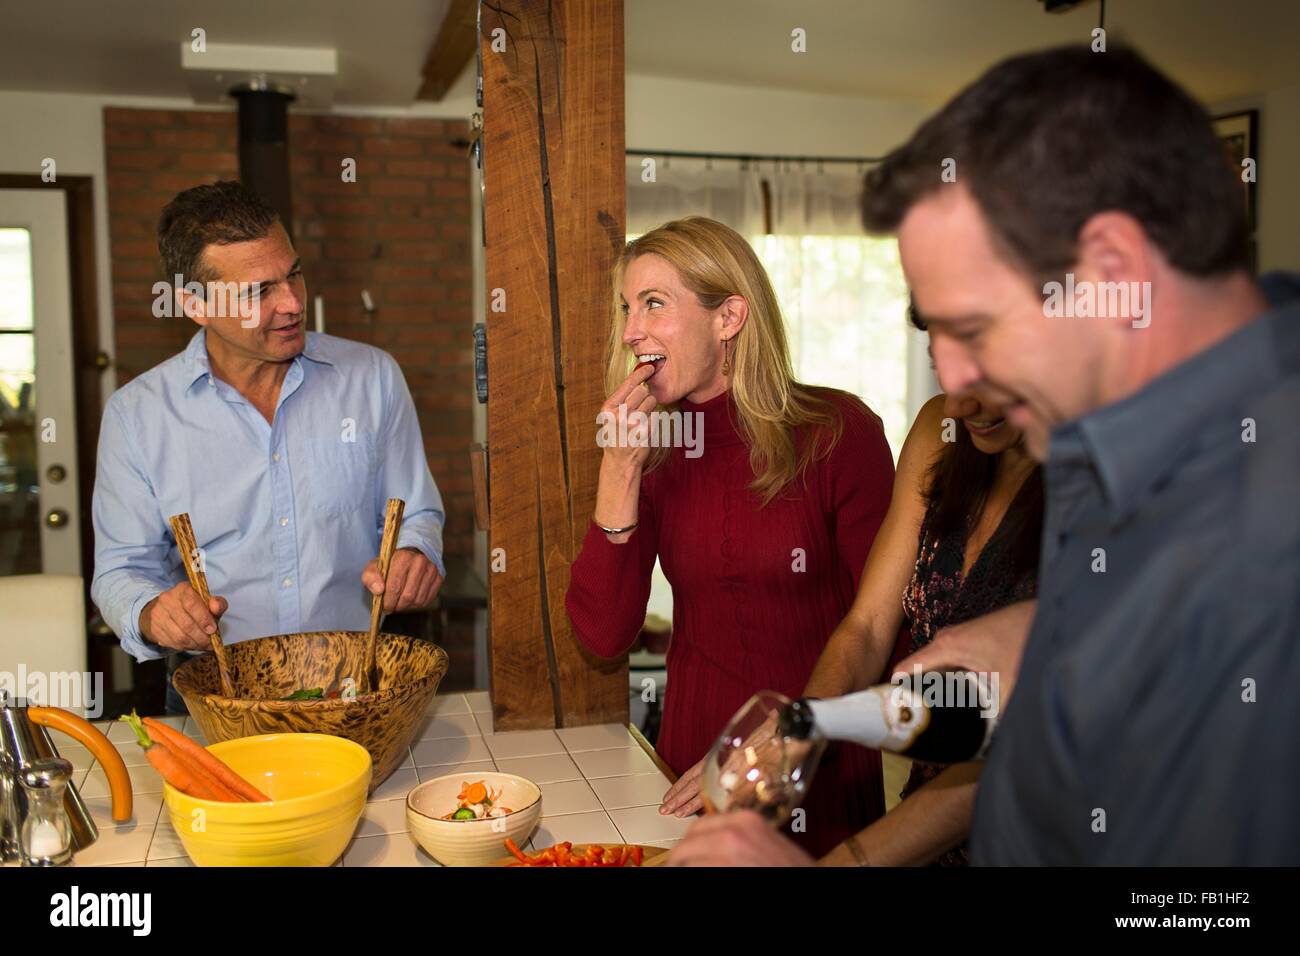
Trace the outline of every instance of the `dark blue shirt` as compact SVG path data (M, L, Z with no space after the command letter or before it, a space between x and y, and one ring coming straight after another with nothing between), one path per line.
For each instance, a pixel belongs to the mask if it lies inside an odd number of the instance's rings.
M1173 369L1131 397L1054 429L1044 473L1046 505L1037 612L1017 681L981 780L973 822L972 861L983 864L1300 864L1300 416L1300 294L1292 279L1274 276L1262 283L1275 307L1216 346Z

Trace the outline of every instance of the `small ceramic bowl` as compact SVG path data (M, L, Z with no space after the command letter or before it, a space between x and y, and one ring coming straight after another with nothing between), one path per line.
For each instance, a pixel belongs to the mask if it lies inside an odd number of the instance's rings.
M409 831L413 839L441 864L448 866L480 866L489 864L508 854L504 841L511 839L521 847L531 836L541 816L543 795L536 784L520 776L501 772L482 771L441 776L418 785L407 794L406 811ZM499 805L510 808L512 812L502 817L457 821L441 819L458 806L458 796L464 784L480 780L490 789L502 789Z

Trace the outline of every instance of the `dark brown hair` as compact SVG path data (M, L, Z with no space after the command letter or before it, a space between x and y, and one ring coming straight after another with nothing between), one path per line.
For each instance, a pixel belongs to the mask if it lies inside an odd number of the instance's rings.
M927 505L927 535L934 540L954 536L965 543L982 513L996 476L998 456L985 453L976 448L966 428L958 428L955 442L945 443L932 462L926 476L924 494ZM1026 575L1036 576L1039 562L1044 509L1044 497L1041 467L1036 464L1006 512L1004 522L1011 572L1017 578ZM909 318L913 325L924 332L926 326L913 309L909 309Z
M231 244L264 238L279 217L275 211L253 191L236 181L222 181L190 188L180 193L163 209L157 228L158 246L167 281L173 282L176 275L181 275L183 284L193 281L203 283L215 279L203 258L203 250L210 244Z
M966 542L982 513L994 481L999 456L984 453L977 448L964 428L958 428L956 441L944 445L929 469L924 493L928 508L928 535L936 540L952 536ZM1036 577L1040 553L1044 503L1041 467L1035 466L1006 512L1004 519L1007 544L1012 573L1018 578L1026 573Z
M1189 275L1212 276L1248 267L1248 239L1241 185L1200 104L1131 49L1113 47L1107 52L1092 52L1087 46L1069 46L1010 58L991 68L867 174L863 199L864 224L870 233L893 232L913 205L943 186L944 160L955 160L955 182L964 183L989 223L994 238L1012 263L1040 281L1060 278L1077 260L1077 234L1092 214L1118 210L1134 217L1172 266Z

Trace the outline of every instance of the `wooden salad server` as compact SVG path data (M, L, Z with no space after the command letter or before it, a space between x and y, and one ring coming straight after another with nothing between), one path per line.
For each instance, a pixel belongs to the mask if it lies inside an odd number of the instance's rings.
M363 661L363 668L359 693L370 693L374 684L374 674L376 659L376 641L383 614L383 603L386 591L388 573L403 519L405 503L403 499L391 498L387 502L384 527L378 559L380 575L385 585L385 593L372 595L371 620Z
M206 608L211 599L206 577L188 513L182 513L171 517L169 521L191 585L202 599ZM223 693L228 697L236 697L230 675L229 660L222 640L219 623L217 629L211 636L212 649L217 659Z

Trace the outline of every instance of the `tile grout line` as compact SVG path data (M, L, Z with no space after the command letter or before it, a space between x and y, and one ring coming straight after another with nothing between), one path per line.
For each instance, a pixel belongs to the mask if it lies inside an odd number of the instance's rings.
M606 809L605 814L608 819L609 819L611 824L622 840L624 844L632 843L626 836L611 815Z

